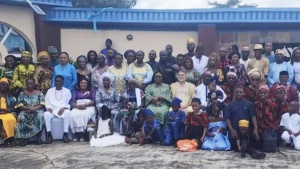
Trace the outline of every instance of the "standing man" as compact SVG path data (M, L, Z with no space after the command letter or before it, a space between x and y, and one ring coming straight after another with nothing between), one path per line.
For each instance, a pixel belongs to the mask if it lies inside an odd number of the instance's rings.
M64 132L63 136L63 140L65 143L69 142L68 136L67 135L69 130L70 118L70 106L69 102L72 96L70 90L64 87L63 88L64 77L60 75L57 75L54 80L55 80L55 87L52 88L47 91L45 98L45 103L46 111L44 114L44 116L47 134L46 132L46 143L48 144L52 143L53 140L51 132L51 120L54 118L63 118L64 128L63 127Z
M106 48L102 49L100 52L100 53L105 55L106 59L107 59L108 52L109 50L113 50L115 54L115 55L119 53L115 50L116 49L111 48L112 44L112 40L110 39L106 39L105 45L106 43Z
M163 83L169 84L169 85L176 82L176 76L175 78L176 71L173 66L175 63L173 64L168 60L169 58L167 53L169 53L165 50L161 50L159 54L160 58L159 63L160 67L163 71L164 77L163 75L164 79L163 77Z
M48 45L47 50L50 56L51 60L51 65L53 68L60 63L59 61L58 52L57 48L54 46L49 46Z
M275 62L276 61L275 59L275 55L273 51L271 50L273 50L273 46L271 42L266 42L264 48L264 54L262 56L268 59L270 63L270 64Z
M194 68L196 70L200 73L201 76L203 74L206 67L208 63L208 57L204 55L203 56L204 51L204 47L202 43L199 43L196 49L196 55L192 57Z
M167 45L165 48L165 49L167 53L168 58L167 56L167 62L168 62L173 65L176 64L176 58L172 55L173 49L174 48L170 45Z
M193 38L189 37L187 41L187 47L188 53L187 53L184 55L186 59L186 57L191 57L195 56L195 42Z
M266 80L268 76L269 70L269 66L270 64L268 59L264 57L262 57L263 47L261 44L256 44L254 47L255 58L251 59L248 64L247 71L248 72L253 69L256 68L260 70L260 71L263 75L265 79Z
M230 60L229 62L229 59L227 59L227 49L225 47L221 47L219 50L219 55L218 64L218 68L222 70L223 74L225 73L226 69L226 68L229 64Z
M243 64L246 70L247 70L248 64L250 60L249 58L250 52L250 48L248 46L244 46L242 49L241 54L242 54L242 58L239 60L241 64Z

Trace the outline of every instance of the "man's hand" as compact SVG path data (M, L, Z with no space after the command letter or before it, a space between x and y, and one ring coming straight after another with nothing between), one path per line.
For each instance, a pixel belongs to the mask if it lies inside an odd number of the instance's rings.
M260 138L258 132L257 128L256 130L255 128L253 132L254 135L256 140L258 141Z
M53 112L52 108L48 108L47 110L48 112L53 113Z
M78 104L77 109L81 110L85 110L87 108L83 105L79 105Z
M231 131L230 129L231 137L233 138L237 138L238 136L238 132L236 130L232 129Z
M59 117L60 116L65 112L63 111L67 108L61 108L58 113Z

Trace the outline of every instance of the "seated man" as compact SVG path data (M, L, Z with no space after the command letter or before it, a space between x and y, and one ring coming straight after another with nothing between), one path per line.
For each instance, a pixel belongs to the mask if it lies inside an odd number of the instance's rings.
M300 150L300 115L298 114L299 110L299 103L296 101L292 101L289 106L289 112L286 113L282 115L282 118L280 124L284 132L283 133L281 136L281 138L285 143L289 145L289 144L293 143L296 150Z
M70 107L69 102L72 96L70 90L66 88L62 87L64 81L64 77L58 74L55 78L55 87L52 88L47 91L45 98L45 102L46 112L44 113L44 117L45 121L47 134L46 135L46 143L48 144L52 143L53 139L51 133L51 122L52 118L63 118L64 120L64 131L63 140L66 144L69 140L67 134L69 130L70 118Z

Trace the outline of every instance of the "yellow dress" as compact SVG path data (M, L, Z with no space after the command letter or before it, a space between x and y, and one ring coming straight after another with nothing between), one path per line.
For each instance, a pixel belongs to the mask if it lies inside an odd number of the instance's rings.
M35 70L35 66L32 64L28 64L30 65L26 66L22 64L21 64L14 69L13 77L13 81L12 88L17 88L25 89L26 87L26 80L29 78L33 78L34 76Z
M5 114L0 114L0 121L2 121L0 128L0 135L1 139L5 140L5 139L9 138L14 137L14 128L16 124L16 119L12 113L7 113ZM0 100L0 108L3 109L7 109L6 97L1 97Z
M178 82L171 84L171 89L173 97L173 98L176 97L182 100L181 105L182 106L190 105L186 108L187 109L182 109L186 114L193 111L192 106L190 104L193 97L194 99L195 95L195 92L196 88L194 84L186 82L182 85Z
M114 75L114 81L113 83L116 90L120 93L125 91L126 87L126 79L127 71L127 67L124 63L122 66L123 67L119 69L117 68L113 65L108 68L107 72L109 72Z

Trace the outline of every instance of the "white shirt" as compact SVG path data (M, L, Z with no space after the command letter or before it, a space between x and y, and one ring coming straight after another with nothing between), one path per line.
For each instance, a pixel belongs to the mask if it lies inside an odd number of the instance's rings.
M294 133L296 133L300 131L300 115L298 114L292 114L291 117L289 113L284 113L286 114L283 114L281 119L280 126L284 126L285 128L290 130Z
M196 97L200 99L201 103L201 105L206 106L207 106L208 98L207 99L208 94L210 91L208 87L209 86L205 86L203 83L201 84L198 86L197 85L196 92ZM226 100L227 96L223 90L222 88L217 85L216 86L216 90L220 90L223 94L223 99L219 100L222 102Z
M192 57L194 68L196 70L200 73L201 76L203 74L206 67L208 63L208 57L204 55L203 54L200 60L195 56Z
M70 109L70 105L69 102L72 96L70 90L64 87L63 86L61 90L56 90L56 87L53 87L48 90L45 96L45 105L46 109L50 108L53 110L53 114L57 115L58 111L62 108L64 107L68 109Z
M295 81L298 83L300 83L300 62L295 62L293 63L294 71Z
M245 62L243 59L240 59L239 61L241 65L242 63L247 71L248 64L251 59L248 58Z

